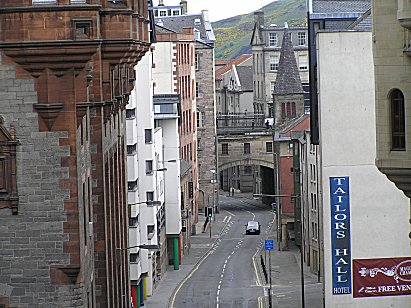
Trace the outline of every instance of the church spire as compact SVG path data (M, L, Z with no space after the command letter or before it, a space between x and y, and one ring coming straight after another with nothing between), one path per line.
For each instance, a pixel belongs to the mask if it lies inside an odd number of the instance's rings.
M275 83L275 90L274 94L278 95L299 94L304 93L302 86L298 68L295 56L293 45L291 39L290 33L287 26L284 31L284 34L281 48L281 52L279 62L279 66Z

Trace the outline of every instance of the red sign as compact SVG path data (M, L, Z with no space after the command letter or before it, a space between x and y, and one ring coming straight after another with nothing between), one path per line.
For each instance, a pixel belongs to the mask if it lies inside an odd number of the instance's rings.
M353 259L353 297L366 297L383 296L406 295L411 295L411 257L405 257L401 258L390 258L368 259Z

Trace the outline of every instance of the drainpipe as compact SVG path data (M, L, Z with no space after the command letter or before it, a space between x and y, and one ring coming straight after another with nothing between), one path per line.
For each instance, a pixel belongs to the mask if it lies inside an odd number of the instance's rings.
M173 239L173 252L174 266L174 270L179 270L179 248L178 239L178 235L175 235Z

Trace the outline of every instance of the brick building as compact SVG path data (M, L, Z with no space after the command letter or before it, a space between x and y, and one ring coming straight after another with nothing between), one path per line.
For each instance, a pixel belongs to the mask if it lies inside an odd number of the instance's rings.
M130 307L130 285L128 245L127 187L126 178L125 106L134 81L133 67L149 47L148 26L148 1L52 0L9 0L0 2L0 61L0 210L1 246L0 263L0 303L7 307Z
M215 142L216 130L215 120L216 108L215 104L214 47L215 39L214 32L209 17L208 11L204 9L201 13L187 14L187 1L181 1L179 6L165 6L161 0L158 6L154 7L154 13L156 24L181 34L184 28L190 28L194 30L195 48L194 60L195 68L195 84L193 88L195 94L196 104L196 113L198 164L199 183L198 192L198 206L200 210L214 202L218 204L217 200L218 196L214 190L216 182L214 184L217 165Z
M188 207L190 210L189 218L191 221L192 230L195 230L195 225L198 221L199 171L198 172L197 130L196 119L197 111L195 92L195 51L194 30L191 28L184 28L182 32L177 32L156 24L156 40L154 55L155 56L153 77L155 81L154 94L178 94L180 99L180 108L181 116L178 130L180 151L179 158L187 162L191 166L190 171L190 175L189 188L181 187L182 191L189 190L190 204L186 205L182 204L181 208ZM166 157L166 159L176 159L173 157Z

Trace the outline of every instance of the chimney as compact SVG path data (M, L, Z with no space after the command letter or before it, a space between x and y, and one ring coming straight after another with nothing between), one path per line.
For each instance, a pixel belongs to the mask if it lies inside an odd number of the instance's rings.
M159 2L158 6L164 6L163 0L159 0Z
M260 27L264 26L264 12L262 10L258 10L254 12L254 20L257 25L257 28L262 28Z
M209 11L207 10L202 10L202 14L203 16L204 22L209 22Z
M182 14L187 14L188 10L188 8L187 1L185 0L181 0L180 5L182 9Z

